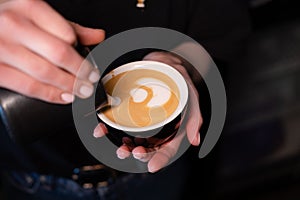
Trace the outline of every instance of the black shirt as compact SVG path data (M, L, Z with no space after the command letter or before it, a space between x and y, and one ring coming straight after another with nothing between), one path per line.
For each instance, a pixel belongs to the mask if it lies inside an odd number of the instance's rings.
M238 53L243 41L248 34L250 26L248 16L247 9L240 1L230 0L149 0L145 1L146 7L142 9L136 7L136 0L124 0L120 1L102 0L47 0L48 3L68 20L75 22L88 27L99 28L106 30L106 37L110 37L116 34L129 29L141 27L162 27L172 29L185 34L191 37L202 45L214 59L224 62L229 62ZM52 134L22 148L17 147L5 136L6 140L0 140L7 145L2 146L1 154L4 155L4 163L10 163L5 165L26 169L30 168L44 173L69 172L75 167L93 164L99 162L90 155L82 144L72 124L70 124L68 132L68 125L61 130L57 130ZM19 160L20 155L23 161Z

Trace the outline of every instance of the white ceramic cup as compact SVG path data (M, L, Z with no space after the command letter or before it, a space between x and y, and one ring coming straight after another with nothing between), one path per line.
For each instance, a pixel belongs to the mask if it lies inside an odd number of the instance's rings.
M174 134L175 127L168 127L165 125L168 125L175 121L176 118L180 120L184 110L186 107L188 99L188 89L187 84L184 78L176 69L171 66L161 62L153 61L136 61L125 64L114 69L108 73L101 79L104 86L109 80L118 75L122 73L140 69L153 70L162 73L170 78L175 83L177 87L179 92L178 105L172 114L170 115L162 121L148 126L136 127L121 125L113 121L106 117L106 115L99 111L97 114L100 120L110 127L116 130L122 131L134 137L138 135L144 138L151 137L155 137L155 135L159 135L159 132L163 131L164 134L160 133L164 137L168 137L172 134ZM158 100L167 98L166 93L162 92L158 92L156 97ZM141 82L147 86L147 80L156 81L151 77L143 77ZM147 136L143 136L143 133L147 133ZM167 127L167 130L162 128ZM170 131L170 134L165 133ZM109 131L113 132L114 130ZM153 133L150 132L153 131Z

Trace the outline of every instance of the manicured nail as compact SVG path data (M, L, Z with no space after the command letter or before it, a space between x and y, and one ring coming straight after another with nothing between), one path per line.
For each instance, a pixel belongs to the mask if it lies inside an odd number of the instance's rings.
M130 153L124 150L118 149L116 153L118 158L121 159L123 159L127 158L130 154Z
M89 77L89 81L93 82L91 83L95 83L100 79L100 75L98 71L93 70L90 74Z
M149 165L148 163L148 170L150 173L154 173L158 171L160 168L160 167L153 165Z
M84 97L88 97L92 95L94 90L95 89L91 86L86 85L82 85L79 90L80 94L84 96Z
M93 136L96 138L102 137L103 135L101 131L99 129L101 128L97 127L94 131Z
M97 138L104 136L107 132L108 134L108 131L105 125L101 123L94 129L93 137L94 136L96 138Z
M126 153L124 152L118 152L117 155L118 158L121 159L125 159L126 157Z
M69 103L73 102L75 98L74 95L73 95L69 93L62 93L61 96L62 100L68 103Z
M136 159L142 159L146 156L142 153L133 153L133 157Z

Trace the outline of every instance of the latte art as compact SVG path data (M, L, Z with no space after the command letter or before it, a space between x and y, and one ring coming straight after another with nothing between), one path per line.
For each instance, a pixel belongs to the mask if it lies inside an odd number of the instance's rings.
M114 76L104 84L106 90L110 95L118 97L121 99L121 104L104 111L103 114L110 120L118 124L129 127L143 127L152 125L166 120L176 110L179 105L179 90L175 82L167 75L158 71L147 69L136 69L132 70L126 71Z

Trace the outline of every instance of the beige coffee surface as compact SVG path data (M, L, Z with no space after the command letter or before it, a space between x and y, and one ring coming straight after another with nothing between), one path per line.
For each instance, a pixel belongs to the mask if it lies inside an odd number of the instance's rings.
M178 106L180 97L179 90L175 82L167 75L158 71L146 69L137 69L125 72L116 75L112 74L112 78L104 84L104 86L110 95L119 97L121 100L121 105L113 107L103 112L104 115L110 120L120 125L130 127L143 127L152 125L163 121L173 114ZM162 83L168 87L163 89L168 91L166 92L161 92L157 93L152 86L156 84L155 81L156 79L158 84ZM153 98L160 99L158 98L166 99L166 94L169 97L163 104L154 106L150 103ZM138 101L133 97L132 91L143 91L144 97ZM150 77L151 83L147 83L140 80L148 80Z

